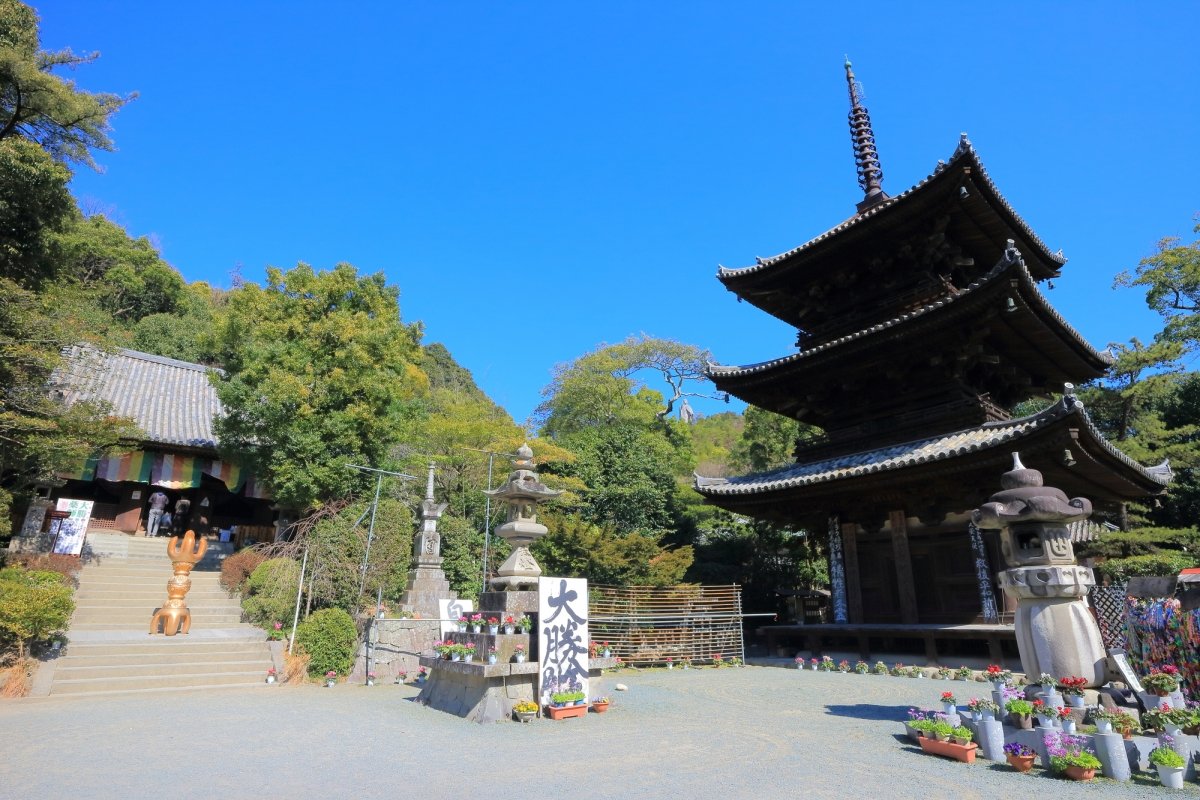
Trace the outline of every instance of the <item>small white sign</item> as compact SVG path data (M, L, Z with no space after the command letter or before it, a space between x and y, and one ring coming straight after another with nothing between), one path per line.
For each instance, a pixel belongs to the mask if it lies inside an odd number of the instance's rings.
M538 583L539 596L538 641L539 693L544 705L550 702L551 695L557 692L582 691L589 702L589 671L588 591L586 579L551 578L541 577Z
M462 615L467 615L474 610L473 601L468 599L439 599L439 615L441 619L441 631L443 635L457 631L457 621Z
M57 511L67 511L71 514L67 519L52 521L50 532L56 534L54 553L72 555L79 555L82 549L94 501L65 498L60 498L57 502Z

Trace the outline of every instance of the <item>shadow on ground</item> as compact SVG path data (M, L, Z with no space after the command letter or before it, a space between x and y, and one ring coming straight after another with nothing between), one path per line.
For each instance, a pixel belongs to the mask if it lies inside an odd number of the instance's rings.
M855 705L826 705L826 713L831 715L859 719L885 721L903 721L906 717L908 707L903 707L867 704L857 704Z

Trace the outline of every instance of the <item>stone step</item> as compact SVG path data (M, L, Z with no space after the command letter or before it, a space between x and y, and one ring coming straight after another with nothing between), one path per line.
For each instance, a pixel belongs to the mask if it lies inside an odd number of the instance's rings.
M237 660L197 661L174 663L150 663L132 664L126 663L109 666L88 665L70 666L62 664L56 667L55 681L89 680L115 678L146 678L189 674L220 675L236 673L251 673L264 674L271 665L270 657Z
M118 631L139 631L143 635L148 635L150 621L152 614L148 613L139 618L114 622L84 622L72 624L71 632ZM225 628L237 623L238 619L213 619L192 617L190 630L194 631L212 628Z
M116 569L90 572L82 571L78 576L80 587L91 586L110 588L117 586L148 586L168 580L174 575L168 567L167 569L139 572ZM193 588L222 588L219 582L219 575L215 573L198 573L194 572L189 575Z
M124 601L160 601L166 598L166 580L159 587L99 588L79 589L75 595L77 605L106 604L110 602L114 604ZM229 602L240 606L240 599L221 590L193 587L185 597L189 604L194 600L201 600L213 602Z
M51 689L51 695L106 694L133 692L152 690L171 691L206 689L221 687L228 688L237 686L266 685L263 679L266 667L259 669L228 673L212 674L205 672L185 673L157 676L133 676L108 678L67 679L61 680L55 679Z
M86 627L100 624L126 627L144 624L148 625L151 617L162 605L153 607L131 608L118 611L100 611L77 613L72 617L71 624L72 628L85 629ZM189 608L192 625L202 624L236 624L242 621L240 611L233 612L217 609Z
M121 667L136 668L159 665L180 665L192 663L239 663L249 661L256 663L269 658L269 651L263 642L252 642L238 643L234 642L221 646L208 647L201 649L175 652L175 648L155 647L145 650L134 650L141 646L131 644L125 647L111 646L107 649L114 651L106 654L76 654L77 646L72 646L66 654L57 660L56 674L65 668L102 667ZM172 641L178 637L170 637Z
M114 656L136 659L140 658L155 659L171 655L181 655L202 660L222 653L261 650L265 653L268 646L262 631L256 631L257 639L194 640L186 636L164 637L150 637L143 631L139 633L140 637L138 641L94 643L71 643L63 658L88 658Z
M77 603L75 614L85 613L90 614L108 612L120 613L162 607L167 599L163 591L160 596L152 596L144 600L140 598L127 598L115 599L110 603L91 601ZM189 595L186 599L187 606L194 611L202 610L225 613L240 613L241 609L240 604L227 598L213 598L207 601Z

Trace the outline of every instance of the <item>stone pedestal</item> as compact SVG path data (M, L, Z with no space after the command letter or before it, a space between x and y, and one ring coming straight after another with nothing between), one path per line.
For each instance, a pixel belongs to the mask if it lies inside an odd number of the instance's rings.
M1014 626L1023 669L1026 675L1035 676L1045 672L1056 676L1074 675L1086 677L1091 685L1103 685L1107 676L1106 655L1096 622L1083 599L1094 582L1091 570L1080 566L1040 566L1011 569L1001 574L1001 585L1019 599Z
M1004 726L1000 721L995 719L978 722L976 728L976 739L980 746L980 754L987 759L995 761L1005 761L1005 755L1003 749L1005 742Z
M419 564L416 568L409 571L407 585L401 601L401 609L423 619L436 620L440 617L439 600L446 599L457 600L457 593L451 590L449 583L440 567L441 558L437 558L437 565Z
M1122 781L1130 780L1131 770L1125 741L1120 733L1111 733L1107 734L1094 734L1093 742L1097 757L1101 761L1103 773L1106 777Z

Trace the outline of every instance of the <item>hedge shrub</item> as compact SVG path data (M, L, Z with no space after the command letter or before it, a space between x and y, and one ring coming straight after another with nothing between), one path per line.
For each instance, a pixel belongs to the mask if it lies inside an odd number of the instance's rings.
M66 628L75 607L72 589L66 585L64 576L58 572L29 570L19 566L0 569L0 637L17 645L19 658L24 658L27 646L31 643L47 639L53 634Z
M240 592L255 569L268 559L264 554L252 548L247 548L229 556L222 561L220 580L221 585L230 592Z
M250 621L264 627L273 626L273 623L290 621L293 615L296 600L300 566L295 560L288 558L276 558L264 561L255 568L246 581L242 603L243 610Z
M326 608L315 612L296 628L296 645L309 656L308 674L312 676L323 676L330 670L342 675L348 674L353 665L358 642L358 633L353 619L348 612L338 608Z
M1123 582L1132 577L1175 576L1183 569L1200 566L1200 557L1194 554L1178 552L1163 551L1155 554L1133 556L1128 558L1109 559L1095 566L1094 570L1098 577L1107 578L1114 582Z

